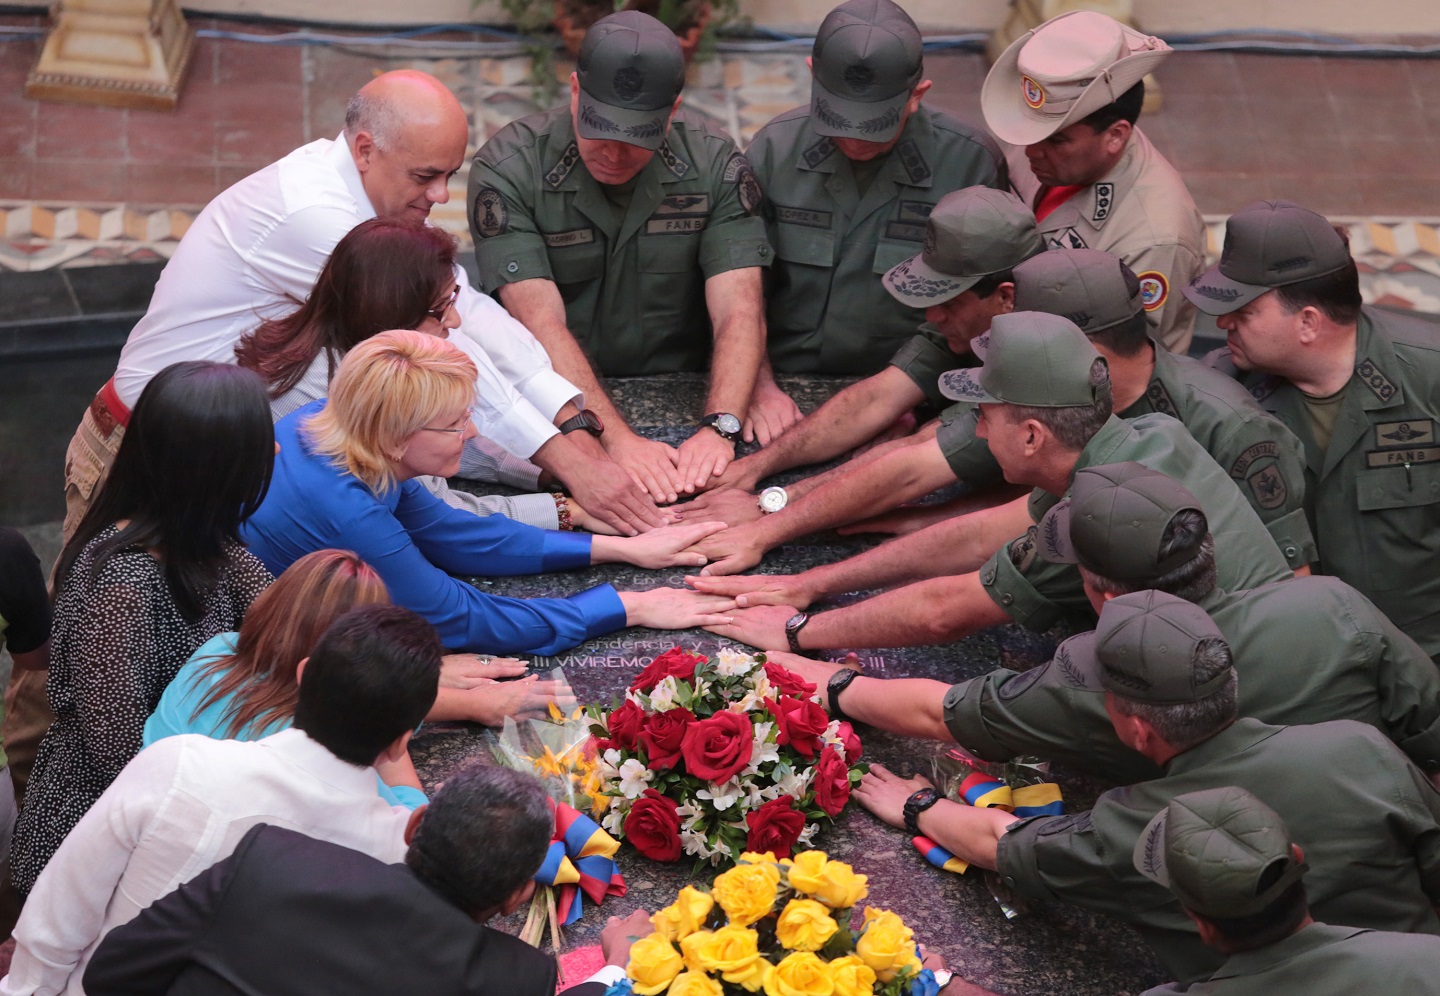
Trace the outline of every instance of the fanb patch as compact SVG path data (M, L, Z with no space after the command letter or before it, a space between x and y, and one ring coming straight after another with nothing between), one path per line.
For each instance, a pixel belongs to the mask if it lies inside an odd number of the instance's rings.
M885 231L885 238L890 239L922 243L926 236L927 227L924 223L891 221L887 223Z
M1440 446L1426 446L1417 448L1370 451L1366 454L1367 467L1374 469L1396 466L1408 467L1414 464L1440 462Z
M1435 444L1434 421L1427 419L1418 419L1409 421L1381 423L1375 426L1375 446L1381 449L1430 446Z
M1399 390L1374 363L1368 356L1356 367L1356 373L1377 398L1384 402L1390 401Z
M1137 275L1139 282L1142 302L1145 312L1152 312L1164 306L1168 298L1169 288L1168 281L1164 275L1157 271L1147 271Z
M1271 510L1283 506L1288 496L1288 489L1284 478L1277 465L1272 464L1246 478L1257 503L1262 508Z
M1114 199L1114 184L1110 182L1101 182L1094 185L1094 207L1092 220L1099 222L1106 220L1113 209Z
M573 142L565 150L558 161L545 175L546 182L553 187L558 187L568 176L580 158L577 144Z
M503 196L493 187L486 186L478 189L472 209L472 222L477 236L483 238L495 237L508 229L508 212Z

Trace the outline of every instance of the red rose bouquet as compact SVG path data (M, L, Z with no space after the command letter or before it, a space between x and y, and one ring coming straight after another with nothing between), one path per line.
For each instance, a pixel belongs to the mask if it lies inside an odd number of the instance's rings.
M788 856L811 843L823 820L833 819L844 807L863 771L856 766L862 747L849 723L829 720L812 684L765 658L723 650L714 660L675 647L655 659L634 679L623 701L607 712L592 706L594 767L588 788L603 828L654 860L675 861L684 853L713 866L729 866L746 851Z

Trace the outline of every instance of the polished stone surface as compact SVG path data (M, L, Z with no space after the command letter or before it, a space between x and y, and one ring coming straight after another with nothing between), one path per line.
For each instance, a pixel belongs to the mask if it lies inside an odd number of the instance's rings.
M959 876L928 866L901 831L890 828L852 804L816 844L870 877L870 903L900 912L923 942L942 953L953 968L970 980L1011 996L1057 993L1096 994L1134 993L1162 980L1162 972L1134 933L1123 925L1056 903L1044 904L1008 921L978 871ZM876 675L960 680L1002 665L1021 668L1047 660L1058 634L1038 635L1007 625L940 648L856 648ZM537 668L563 667L582 702L612 702L650 658L676 644L711 654L727 642L702 631L666 632L630 629L585 643L564 655L536 660ZM637 427L651 436L677 442L686 437L704 402L702 377L675 375L613 384L614 395ZM689 861L665 866L641 857L628 846L621 849L619 861L630 890L625 897L611 899L565 933L571 946L596 942L606 915L666 905L695 872ZM523 596L568 594L606 581L627 589L683 584L684 570L649 572L607 565L579 572L535 578L490 579L478 582L486 591ZM441 724L424 729L411 750L426 785L435 785L458 767L475 759L489 761L493 735L468 724ZM866 542L834 535L781 547L767 556L760 569L765 572L792 572L857 552ZM935 746L862 729L866 761L878 761L895 770L928 773ZM822 378L781 378L803 408L811 409L841 382ZM1099 787L1061 772L1055 772L1071 807L1087 808ZM514 917L504 926L517 931L521 921Z

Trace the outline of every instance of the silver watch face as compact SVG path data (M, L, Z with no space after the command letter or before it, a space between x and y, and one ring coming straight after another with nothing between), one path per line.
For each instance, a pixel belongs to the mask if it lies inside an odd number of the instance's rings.
M788 495L784 488L779 486L771 486L763 490L759 496L759 506L763 512L768 513L778 512L787 506Z
M733 435L739 433L741 429L741 422L735 415L728 413L721 413L716 418L714 422L715 427L725 434Z

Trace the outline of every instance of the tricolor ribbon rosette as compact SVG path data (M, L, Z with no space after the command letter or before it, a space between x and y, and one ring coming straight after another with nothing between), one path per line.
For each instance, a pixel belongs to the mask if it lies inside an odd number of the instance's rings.
M534 877L537 882L555 889L556 916L560 924L567 926L581 919L586 899L597 907L608 896L625 896L626 885L613 858L620 844L589 817L565 803L551 801L555 817L555 829L546 859Z

